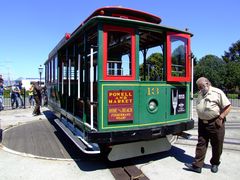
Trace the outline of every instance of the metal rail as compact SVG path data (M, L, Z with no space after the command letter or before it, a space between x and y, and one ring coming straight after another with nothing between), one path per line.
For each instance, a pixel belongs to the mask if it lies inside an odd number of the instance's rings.
M134 165L132 165L128 166L118 167L110 168L110 171L116 180L149 180L149 178L145 176L143 172Z

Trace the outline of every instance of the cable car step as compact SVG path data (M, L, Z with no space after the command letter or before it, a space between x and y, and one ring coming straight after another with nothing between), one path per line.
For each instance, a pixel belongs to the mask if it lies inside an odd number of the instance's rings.
M81 148L81 151L87 154L98 154L100 153L100 149L96 145L92 145L86 142L83 138L80 133L76 135L74 135L72 131L60 120L58 119L53 120L56 122L56 123L63 131L74 143L80 150Z

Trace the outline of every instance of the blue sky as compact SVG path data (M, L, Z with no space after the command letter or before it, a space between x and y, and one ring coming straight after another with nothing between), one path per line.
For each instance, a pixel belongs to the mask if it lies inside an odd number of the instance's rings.
M156 0L64 0L1 0L0 5L0 33L1 37L0 46L0 73L6 78L9 73L12 79L20 77L39 77L38 72L39 65L43 65L49 53L62 38L66 32L72 32L95 10L101 7L106 6L120 5L126 7L148 12L161 17L163 25L182 29L188 28L190 32L194 34L191 44L193 53L199 59L208 54L212 54L221 57L228 48L240 38L239 8L240 4L240 0L227 0L215 1L203 0L199 1L185 0L174 0L170 1Z

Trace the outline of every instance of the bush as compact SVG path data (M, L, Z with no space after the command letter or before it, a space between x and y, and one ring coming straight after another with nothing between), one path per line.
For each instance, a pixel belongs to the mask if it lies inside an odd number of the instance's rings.
M4 90L4 97L6 98L10 98L10 90Z
M227 94L227 97L230 99L238 99L238 94Z
M4 89L4 97L6 98L10 98L11 89ZM26 91L25 97L26 95L26 97L29 96L29 91ZM23 97L24 93L24 89L21 90L21 94Z

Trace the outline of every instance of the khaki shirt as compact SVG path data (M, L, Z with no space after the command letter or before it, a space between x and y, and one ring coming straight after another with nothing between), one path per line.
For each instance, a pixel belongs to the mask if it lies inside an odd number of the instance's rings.
M196 104L197 113L199 118L205 120L210 120L219 116L220 114L222 109L231 104L227 97L226 96L223 91L217 88L210 86L209 91L204 96L199 92L197 100L197 106Z

